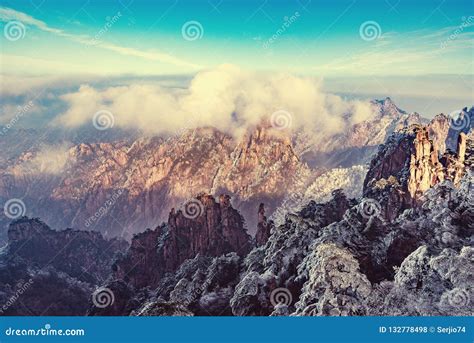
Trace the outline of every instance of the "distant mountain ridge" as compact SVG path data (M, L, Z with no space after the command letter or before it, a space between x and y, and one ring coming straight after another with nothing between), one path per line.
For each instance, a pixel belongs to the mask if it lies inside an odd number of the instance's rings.
M317 184L318 177L336 167L349 168L367 163L378 148L391 133L408 126L428 122L417 113L408 114L396 106L390 98L372 102L376 109L376 115L372 120L356 124L346 132L325 139L324 143L312 146L302 137L297 135L291 136L285 131L276 132L270 127L259 127L237 139L211 128L202 128L184 131L172 137L124 138L123 133L119 133L120 139L115 140L109 135L95 143L79 143L65 149L63 161L36 161L45 154L36 146L16 157L13 151L1 170L0 189L0 199L4 202L12 198L20 198L25 204L27 215L40 217L54 228L71 227L78 229L91 229L100 231L109 237L120 236L130 239L132 234L140 231L147 227L154 227L165 219L171 208L177 208L200 192L217 195L224 193L231 195L233 204L244 215L249 233L254 233L258 223L254 208L264 201L269 217L282 205L289 190L302 196L312 184ZM440 115L431 121L429 133L439 141L446 141L450 131L450 118ZM57 164L60 168L59 172L38 172L38 168L48 171ZM1 222L5 227L11 219L1 216ZM7 141L2 141L2 145L8 145ZM334 185L342 184L335 180ZM354 189L355 185L346 185Z

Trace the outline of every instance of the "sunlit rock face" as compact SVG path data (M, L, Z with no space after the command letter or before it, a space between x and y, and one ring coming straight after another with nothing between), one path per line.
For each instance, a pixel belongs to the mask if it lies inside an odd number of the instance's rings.
M123 236L128 239L145 227L154 227L166 219L171 208L177 208L183 203L201 192L217 195L223 193L232 194L233 202L246 215L250 230L254 234L257 220L254 208L263 200L273 209L284 197L284 190L294 182L294 175L302 170L310 170L299 159L293 149L289 136L261 126L237 139L211 128L189 130L171 138L140 138L132 142L120 141L109 143L82 143L72 147L64 153L66 161L58 174L39 173L28 161L35 159L35 152L22 155L15 163L5 166L0 183L0 197L5 200L14 197L23 199L30 215L38 216L57 229L67 226L75 228L100 231L108 236ZM90 220L101 210L100 220Z
M451 181L454 186L458 186L461 179L466 174L466 170L474 168L470 159L472 152L472 139L464 132L458 132L457 139L456 151L447 150L442 153L439 149L437 141L444 134L435 134L431 125L426 126L414 125L391 135L386 143L381 146L377 154L372 160L364 182L364 197L374 197L381 193L385 193L381 205L386 218L392 221L403 210L418 205L425 192L436 185L445 181ZM434 118L435 123L440 119ZM430 131L434 138L430 138Z

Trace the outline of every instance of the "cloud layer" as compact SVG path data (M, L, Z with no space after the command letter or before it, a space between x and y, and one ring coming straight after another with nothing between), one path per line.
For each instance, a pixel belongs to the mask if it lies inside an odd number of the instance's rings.
M171 134L184 128L211 126L228 133L238 135L249 128L260 124L264 121L270 122L274 112L283 113L289 116L289 129L297 130L303 128L313 131L316 135L342 132L350 125L369 119L373 116L373 111L369 102L355 100L347 101L336 95L324 93L321 89L321 81L313 78L298 77L286 74L263 74L247 72L232 65L222 65L214 69L198 73L191 81L188 88L168 88L157 85L143 84L136 84L98 89L86 84L82 85L77 92L65 94L61 97L68 105L68 110L57 118L56 123L65 127L72 128L91 124L95 113L105 110L113 114L114 127L139 129L150 134Z
M70 158L69 153L70 144L61 144L59 145L44 145L33 155L22 163L14 167L23 174L27 173L30 174L52 174L56 175L61 174Z

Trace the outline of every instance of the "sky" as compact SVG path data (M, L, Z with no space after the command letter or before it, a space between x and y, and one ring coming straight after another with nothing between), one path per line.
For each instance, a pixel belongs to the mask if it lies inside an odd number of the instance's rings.
M68 0L1 0L0 5L1 52L0 70L3 80L2 95L20 96L29 90L43 87L78 87L83 83L108 82L112 85L127 78L139 83L164 76L185 88L181 81L201 72L229 64L253 72L282 73L322 79L325 90L349 97L369 98L391 96L401 107L431 116L440 112L452 111L458 107L472 105L474 77L474 4L472 0L382 0L378 1L348 0L321 1L313 0L273 1L185 0L155 1L133 0Z

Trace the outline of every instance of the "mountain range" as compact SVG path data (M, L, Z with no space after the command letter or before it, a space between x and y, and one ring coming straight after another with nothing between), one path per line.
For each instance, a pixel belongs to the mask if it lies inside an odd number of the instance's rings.
M11 199L21 200L20 216L5 210L1 220L6 245L0 252L0 297L5 315L424 315L472 315L474 262L472 244L474 223L473 190L473 108L461 111L461 123L441 113L429 121L416 113L407 114L388 98L371 103L376 109L376 117L352 126L345 132L325 137L316 143L302 132L276 131L265 122L239 137L234 137L209 127L185 130L169 137L137 137L121 133L101 139L87 135L68 140L62 133L18 131L14 142L2 139L2 178L0 182L0 198L5 205ZM40 135L47 146L33 143ZM58 290L54 295L46 295L51 287Z
M236 138L212 128L185 129L169 137L136 137L133 132L128 135L121 132L114 134L103 132L104 136L82 133L69 136L56 130L11 132L14 142L8 139L1 140L2 160L0 187L0 199L4 202L11 198L22 199L27 216L41 218L55 229L67 227L100 231L108 237L119 236L129 240L133 234L164 221L172 207L178 207L199 193L216 194L224 193L231 196L234 206L244 215L249 232L254 234L257 222L254 209L261 201L266 204L267 212L271 215L282 205L288 189L300 194L307 189L318 189L318 199L326 200L332 190L343 187L353 197L361 195L362 181L355 185L347 180L362 180L366 171L364 167L382 142L392 133L413 123L422 124L428 122L416 113L408 114L396 106L390 98L373 102L376 115L373 119L354 125L345 132L326 137L316 144L301 132L277 131L265 123ZM438 126L434 130L444 137L450 119L439 115L434 121ZM336 171L349 177L333 177L334 187L320 189L320 182ZM107 215L100 215L100 220L91 220L112 198L115 205L106 209ZM1 217L1 225L6 228L10 218Z

